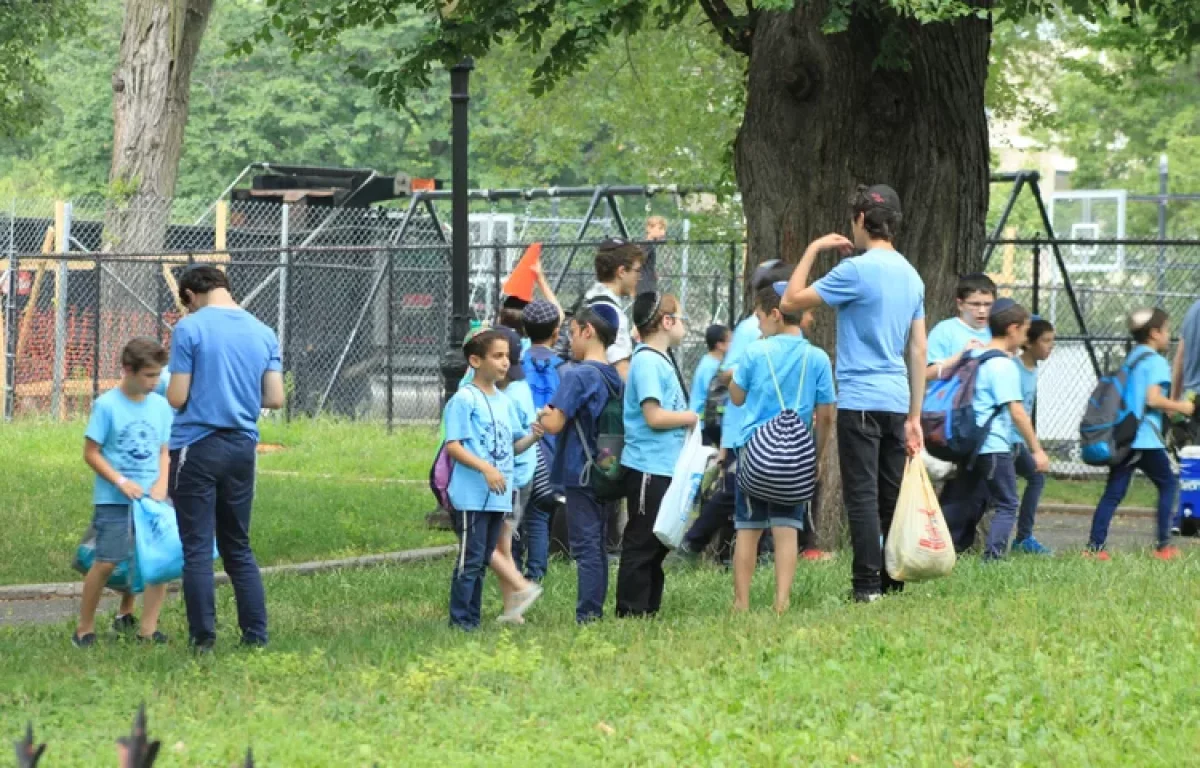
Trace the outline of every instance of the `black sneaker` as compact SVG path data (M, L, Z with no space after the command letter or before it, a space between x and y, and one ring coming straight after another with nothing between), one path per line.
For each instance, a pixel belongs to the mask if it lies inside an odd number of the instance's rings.
M202 642L191 641L191 650L198 656L207 656L213 654L215 646L215 641L211 640L207 640Z
M89 633L81 636L73 632L72 637L72 643L75 647L83 649L89 649L95 645L97 638L95 633Z
M155 631L152 635L148 636L138 634L136 637L138 644L166 645L169 641L168 636L160 631Z
M135 631L139 625L138 619L131 614L125 614L123 615L117 615L114 619L112 626L113 631L119 634L126 634Z
M877 591L859 591L857 590L853 592L853 601L856 603L873 603L882 599L882 594Z
M246 649L265 649L269 645L267 641L259 639L254 639L243 637L239 643L239 647Z

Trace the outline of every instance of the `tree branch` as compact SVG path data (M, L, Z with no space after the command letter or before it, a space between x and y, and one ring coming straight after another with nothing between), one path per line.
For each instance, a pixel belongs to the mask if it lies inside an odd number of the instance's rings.
M736 15L729 7L724 0L698 0L701 7L726 45L738 52L748 56L752 47L752 35L748 17Z

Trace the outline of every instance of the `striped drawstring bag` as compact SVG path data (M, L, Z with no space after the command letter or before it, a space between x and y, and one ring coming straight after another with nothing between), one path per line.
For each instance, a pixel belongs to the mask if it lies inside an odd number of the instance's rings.
M808 354L806 349L803 359L801 377L795 405L789 409L784 400L770 355L766 354L766 360L780 404L781 412L758 427L739 454L737 480L740 490L749 497L762 501L785 506L796 506L811 500L814 494L817 476L815 444L810 431L798 414L799 401L804 391Z

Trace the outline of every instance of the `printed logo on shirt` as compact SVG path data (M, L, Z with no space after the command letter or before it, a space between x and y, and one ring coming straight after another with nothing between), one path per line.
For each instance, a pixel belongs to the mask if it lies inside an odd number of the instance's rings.
M149 461L155 457L161 442L153 426L145 421L139 420L131 423L121 430L117 442L117 451L120 457L126 461L125 466L137 466Z

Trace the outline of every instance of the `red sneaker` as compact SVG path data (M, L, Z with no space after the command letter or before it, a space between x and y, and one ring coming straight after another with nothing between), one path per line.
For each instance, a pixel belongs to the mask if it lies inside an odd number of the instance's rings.
M1092 559L1105 562L1111 561L1111 554L1105 550L1084 550L1082 554L1085 559Z
M1153 557L1160 560L1167 561L1177 559L1182 556L1182 552L1178 547L1172 546L1165 546L1155 550L1152 554Z
M833 559L834 557L833 553L823 551L816 549L805 549L801 554L801 558L808 561L827 561Z

